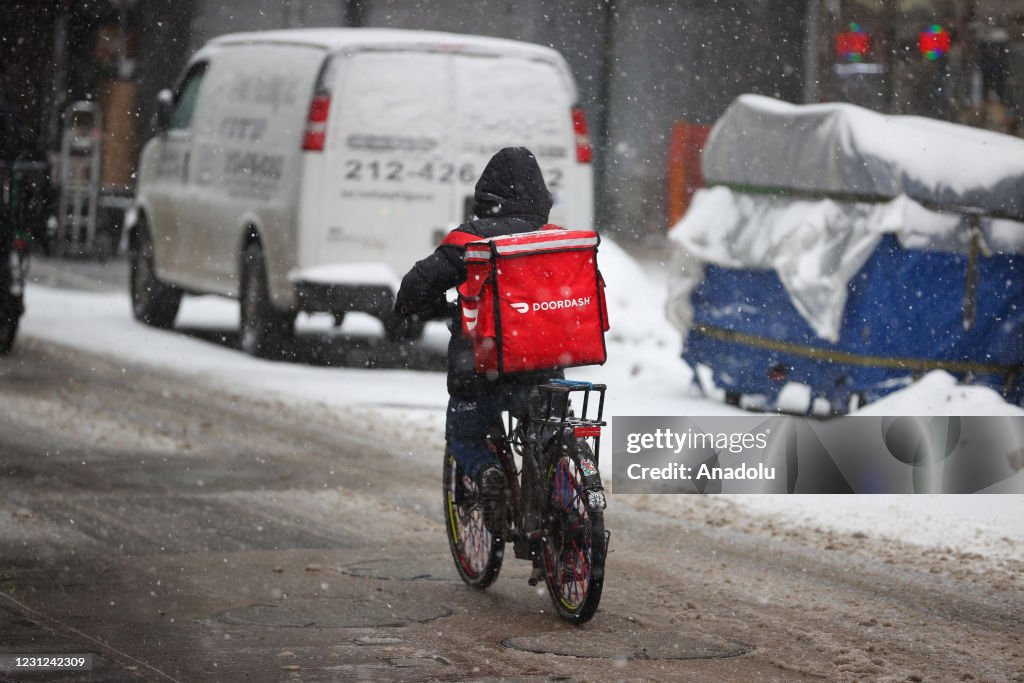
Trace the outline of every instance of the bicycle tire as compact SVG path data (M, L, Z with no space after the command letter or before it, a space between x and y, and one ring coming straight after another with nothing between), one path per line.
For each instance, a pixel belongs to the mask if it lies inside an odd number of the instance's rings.
M483 521L483 509L475 494L475 483L467 477L451 455L446 453L444 458L443 479L445 526L450 550L457 570L461 578L467 585L479 589L485 589L497 579L503 561L505 541L487 531Z
M581 624L592 618L599 604L603 587L605 561L607 553L607 538L604 527L603 506L593 507L588 496L583 496L583 459L587 460L587 471L592 471L593 459L589 445L583 439L571 439L563 445L553 443L548 446L546 462L543 556L545 580L549 594L559 615L570 623ZM589 475L591 482L596 474Z
M20 315L12 315L9 317L0 313L0 355L7 355L12 349L16 336L19 324Z

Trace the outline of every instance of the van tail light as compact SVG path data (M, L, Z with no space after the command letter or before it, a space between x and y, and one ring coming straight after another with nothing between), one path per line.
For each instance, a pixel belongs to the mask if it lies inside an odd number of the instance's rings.
M328 115L331 99L329 95L318 95L313 97L310 106L303 141L303 151L323 151L325 147Z
M581 107L572 107L572 116L576 145L576 154L578 163L591 163L593 156L592 146L585 114Z

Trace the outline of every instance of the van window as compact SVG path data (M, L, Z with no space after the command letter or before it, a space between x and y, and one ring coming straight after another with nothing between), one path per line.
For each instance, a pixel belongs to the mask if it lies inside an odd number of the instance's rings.
M171 114L169 128L182 130L189 128L195 109L201 84L208 65L204 63L193 68L188 74L178 90L174 108Z

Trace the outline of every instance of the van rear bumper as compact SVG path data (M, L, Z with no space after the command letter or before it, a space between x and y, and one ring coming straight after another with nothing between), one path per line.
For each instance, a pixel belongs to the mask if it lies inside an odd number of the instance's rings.
M390 314L394 303L394 294L389 287L381 285L334 284L318 282L297 281L295 286L299 307L302 311L315 312L342 312L355 311L367 313L380 318Z

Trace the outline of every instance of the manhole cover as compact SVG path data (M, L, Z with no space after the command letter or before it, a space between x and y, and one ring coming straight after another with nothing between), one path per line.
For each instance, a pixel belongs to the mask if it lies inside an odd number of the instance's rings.
M535 636L519 636L503 640L499 643L502 647L536 653L590 658L623 659L713 659L737 656L750 652L753 648L747 644L710 637L688 637L675 632L655 631L625 631L601 632L589 629L573 629L545 633Z
M452 610L437 605L400 603L396 600L291 600L277 604L257 604L230 610L219 615L220 620L231 624L282 627L313 628L342 628L399 627L415 622L425 622L452 615Z
M340 567L339 572L355 577L383 580L418 580L441 581L458 581L459 578L450 556L430 556L407 559L383 559L371 560Z

